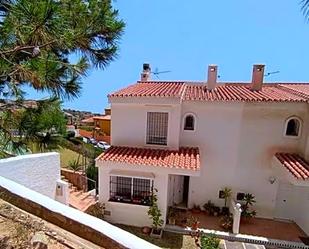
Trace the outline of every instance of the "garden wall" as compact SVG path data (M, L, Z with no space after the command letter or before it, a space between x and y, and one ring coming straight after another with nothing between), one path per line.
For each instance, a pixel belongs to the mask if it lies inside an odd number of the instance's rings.
M79 190L82 190L87 191L88 189L87 179L84 173L80 172L74 172L74 171L62 168L61 169L61 175L63 176Z
M151 249L157 249L158 247L147 242L127 232L93 216L84 213L80 211L62 204L54 200L12 181L0 176L0 197L13 205L39 217L79 236L96 244L105 248L123 248L142 249L146 248Z

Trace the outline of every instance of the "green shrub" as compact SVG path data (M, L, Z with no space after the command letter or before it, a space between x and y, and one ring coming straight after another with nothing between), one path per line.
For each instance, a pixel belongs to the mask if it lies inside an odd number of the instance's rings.
M215 236L207 235L202 235L201 238L201 248L204 249L219 249L220 239L216 238Z

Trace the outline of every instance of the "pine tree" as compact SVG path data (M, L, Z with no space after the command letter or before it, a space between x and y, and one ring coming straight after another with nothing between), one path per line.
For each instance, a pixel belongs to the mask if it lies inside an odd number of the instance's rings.
M34 138L49 130L48 124L60 130L63 126L63 122L56 119L50 119L46 113L53 112L53 117L60 117L59 103L55 102L56 98L65 99L77 98L81 92L81 83L82 77L86 76L89 69L93 67L103 69L116 58L118 50L118 43L124 29L124 22L119 19L117 10L112 9L111 0L0 0L0 153L9 143L17 147L25 142L12 137L11 128L16 127L29 139ZM22 90L25 85L38 91L49 92L51 99L30 107L24 100L24 94ZM46 143L47 136L43 136L42 144ZM41 122L36 125L33 121Z
M118 43L124 28L124 22L118 18L118 12L113 9L109 0L14 0L5 0L0 2L0 93L2 97L11 96L18 98L23 96L20 86L27 85L39 91L46 91L55 96L69 99L79 96L80 90L81 77L86 75L88 69L92 66L103 69L116 57L118 49Z

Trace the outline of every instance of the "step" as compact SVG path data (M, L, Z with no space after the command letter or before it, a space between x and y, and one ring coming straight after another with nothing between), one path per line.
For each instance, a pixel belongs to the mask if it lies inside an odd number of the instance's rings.
M244 243L240 242L232 241L234 242L230 241L227 241L226 239L225 244L225 248L228 249L246 249L244 245Z

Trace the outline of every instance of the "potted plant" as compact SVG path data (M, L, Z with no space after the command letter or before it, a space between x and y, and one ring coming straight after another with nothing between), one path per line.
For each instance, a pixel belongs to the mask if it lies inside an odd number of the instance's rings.
M162 236L163 231L161 228L162 224L163 226L163 220L161 219L162 213L161 215L161 210L159 209L158 204L157 194L155 194L159 191L156 189L154 189L154 190L151 197L151 204L149 207L148 214L152 220L152 229L150 235L152 237L157 238L161 238Z
M251 221L252 218L256 216L256 212L255 210L251 210L254 203L256 203L255 196L249 193L246 193L244 196L243 202L244 202L241 207L242 211L241 216L241 221L243 222L247 222Z
M230 188L226 187L221 191L221 196L219 197L224 198L224 207L222 207L222 214L224 215L228 215L229 213L229 208L227 207L227 203L230 197L231 197L232 191Z
M174 208L173 207L169 207L168 216L168 224L173 225L175 225L176 221L176 213Z
M189 220L189 227L191 227L191 229L195 231L198 230L199 226L200 226L200 222L199 222L198 218L197 218L193 216L191 216Z
M216 206L209 200L208 202L203 205L204 209L205 209L205 213L209 215L213 215L213 208Z
M224 230L228 231L231 230L231 229L233 225L233 216L229 214L230 215L223 215L225 216L221 217L220 221L220 225L223 229L224 227Z
M221 211L220 207L216 206L214 206L213 209L213 215L215 216L219 216L220 215L220 211Z

